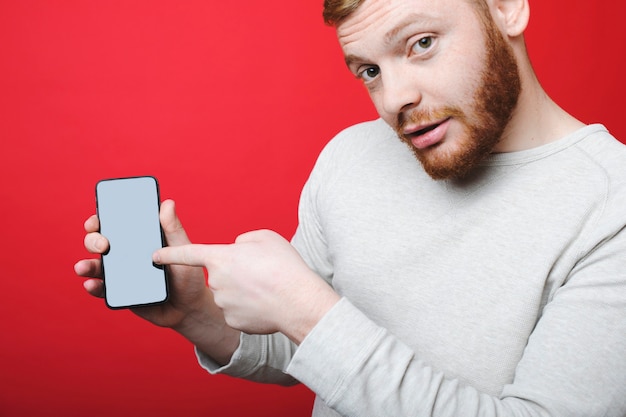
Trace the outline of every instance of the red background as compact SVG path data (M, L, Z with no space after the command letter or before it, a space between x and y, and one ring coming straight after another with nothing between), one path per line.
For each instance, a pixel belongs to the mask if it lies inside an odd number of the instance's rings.
M340 128L376 116L364 90L345 68L332 30L321 22L321 0L286 2L284 10L273 3L249 0L235 2L143 0L90 1L0 0L0 294L0 416L173 416L307 416L311 409L312 394L303 387L280 388L207 375L196 363L190 344L172 332L149 325L126 311L109 311L101 301L87 296L73 270L73 263L84 256L82 222L95 211L94 185L100 178L147 174L159 177L163 198L176 198L181 216L194 242L231 242L238 233L257 228L271 228L288 237L295 231L298 194L320 149ZM594 1L531 1L533 12L527 40L537 72L549 94L583 122L602 122L619 138L626 139L624 115L626 36L622 25L626 9L622 0Z

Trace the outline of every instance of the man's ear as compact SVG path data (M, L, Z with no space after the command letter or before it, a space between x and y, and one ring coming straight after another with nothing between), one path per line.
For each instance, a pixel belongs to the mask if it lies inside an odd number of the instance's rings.
M530 16L530 8L528 0L491 0L492 12L496 21L503 31L510 37L516 37L522 35L526 28L527 28Z

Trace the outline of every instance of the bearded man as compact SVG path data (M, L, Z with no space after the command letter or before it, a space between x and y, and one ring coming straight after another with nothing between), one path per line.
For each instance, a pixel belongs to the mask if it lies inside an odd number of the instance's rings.
M161 216L169 247L155 252L154 262L172 266L172 297L167 305L135 311L155 324L174 328L195 345L200 362L207 370L259 381L287 384L302 382L317 394L312 416L609 416L626 417L626 149L599 124L586 125L569 115L548 97L537 80L527 55L523 35L529 20L528 0L325 0L324 17L336 30L349 70L364 83L381 119L350 127L333 139L321 154L301 196L298 229L291 243L270 231L254 231L239 236L233 245L190 245L169 201L163 202ZM84 259L75 266L89 294L102 295L100 262ZM107 249L106 238L97 233L97 217L87 220L86 249L99 254ZM202 267L209 271L209 287L205 285Z

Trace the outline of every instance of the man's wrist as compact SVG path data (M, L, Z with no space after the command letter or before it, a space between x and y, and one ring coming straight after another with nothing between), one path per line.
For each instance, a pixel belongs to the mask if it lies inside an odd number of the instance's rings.
M221 311L215 305L215 311L211 312L209 308L188 314L178 325L172 328L175 331L180 334L193 344L199 350L214 359L217 363L224 364L228 363L232 355L239 346L240 332L228 326L224 320Z
M307 293L296 309L297 313L291 316L292 318L281 331L285 335L298 346L317 324L332 308L341 298L333 289L324 282L315 290Z

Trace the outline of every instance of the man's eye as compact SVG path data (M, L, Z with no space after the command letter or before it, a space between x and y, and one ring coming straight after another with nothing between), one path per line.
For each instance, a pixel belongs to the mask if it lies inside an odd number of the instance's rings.
M380 73L380 69L376 66L370 66L360 71L357 75L357 76L365 82L369 82L376 78L379 74Z
M417 54L421 54L429 50L433 45L435 40L434 37L430 36L426 36L421 38L414 44L412 48L413 52Z

